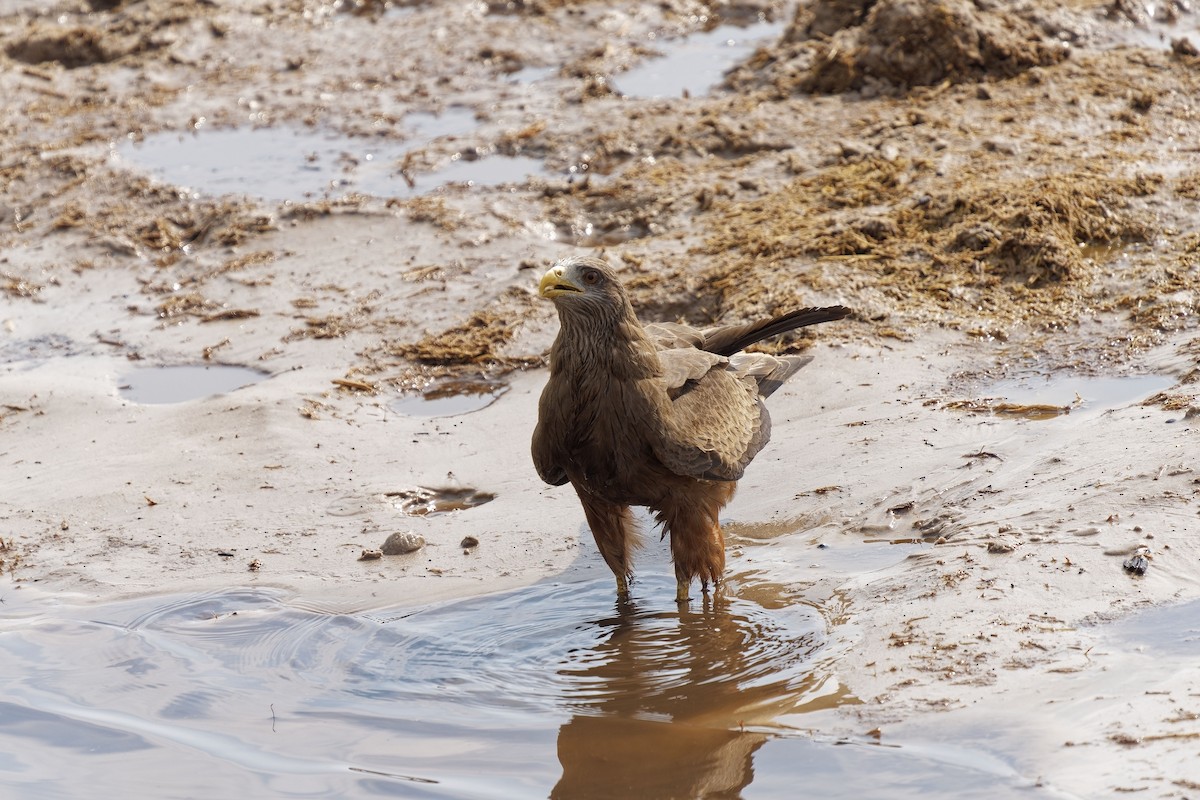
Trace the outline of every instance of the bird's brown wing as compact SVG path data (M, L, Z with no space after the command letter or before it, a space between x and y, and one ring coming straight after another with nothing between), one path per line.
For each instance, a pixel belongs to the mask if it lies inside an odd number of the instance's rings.
M739 479L751 460L769 439L770 422L752 377L740 374L728 360L703 351L685 348L660 351L667 397L661 415L660 428L651 439L651 447L661 463L675 474L703 479L731 481Z
M702 331L683 324L663 322L643 325L643 330L660 350L683 348L701 348L704 343L704 335Z
M561 390L553 376L544 389L540 399L538 421L532 437L531 455L537 472L543 481L548 484L557 486L562 485L569 480L562 462L561 452L562 444L565 438L566 424L561 411Z
M790 356L775 356L759 353L739 353L729 358L731 366L739 376L754 380L762 397L768 397L796 372L812 361L813 357L808 355Z
M659 357L663 372L661 380L665 385L668 396L675 400L682 391L693 389L695 383L703 379L714 369L726 369L729 360L715 354L689 347L680 347L659 352Z

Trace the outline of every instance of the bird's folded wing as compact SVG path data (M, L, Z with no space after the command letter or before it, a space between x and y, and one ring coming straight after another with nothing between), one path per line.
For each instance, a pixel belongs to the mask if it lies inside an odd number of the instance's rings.
M680 347L675 349L661 350L658 355L663 369L662 381L664 381L668 396L674 399L683 391L694 388L690 385L704 378L714 369L725 369L728 359L715 354L689 347Z
M552 377L539 401L539 417L532 437L531 450L532 459L539 477L548 484L558 486L567 482L568 477L562 462L561 444L565 437L565 422L561 411L564 398L556 382Z
M761 353L738 353L729 358L731 368L740 377L754 380L762 397L768 397L773 393L798 370L812 361L813 356L773 356Z
M753 457L769 439L770 422L752 379L739 377L730 367L727 360L702 351L679 349L660 352L670 403L664 414L660 431L651 443L656 456L663 465L678 475L713 480L737 480Z
M535 468L539 476L545 483L556 486L564 485L568 479L566 471L558 459L554 457L548 434L540 423L534 433L532 445L532 456Z
M701 331L683 324L664 322L644 325L644 331L660 350L664 350L680 348L699 348L703 345L704 337Z

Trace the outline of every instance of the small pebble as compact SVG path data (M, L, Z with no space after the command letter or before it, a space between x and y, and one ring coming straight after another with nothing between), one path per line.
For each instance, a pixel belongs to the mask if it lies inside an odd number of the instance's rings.
M465 536L459 545L465 550L479 546L479 540L473 536Z
M408 532L397 532L390 535L381 546L382 554L391 555L396 555L412 553L422 548L426 542L421 536Z
M383 554L380 550L364 549L361 554L358 560L363 561L381 559Z
M1123 568L1128 572L1138 575L1144 575L1148 569L1149 565L1149 561L1146 556L1139 554L1128 559L1123 562Z

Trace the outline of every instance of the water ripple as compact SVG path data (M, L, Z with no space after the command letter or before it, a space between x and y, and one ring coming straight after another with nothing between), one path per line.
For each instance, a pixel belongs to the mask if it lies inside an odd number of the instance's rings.
M775 741L812 759L823 746L794 736L773 722L781 716L848 701L833 675L834 648L818 610L801 603L769 608L742 595L682 608L663 602L614 602L610 579L541 584L508 593L412 608L336 613L261 589L149 598L86 608L47 604L43 613L0 620L0 796L11 787L22 798L117 795L128 798L390 796L443 798L736 795L753 780L755 753ZM647 598L669 598L674 582L665 574L643 578L638 592Z

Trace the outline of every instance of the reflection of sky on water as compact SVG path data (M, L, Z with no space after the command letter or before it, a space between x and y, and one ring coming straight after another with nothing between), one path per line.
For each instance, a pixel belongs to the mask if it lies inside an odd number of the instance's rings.
M651 45L664 56L649 59L634 68L612 77L616 88L627 97L642 98L679 98L686 92L693 96L701 96L721 82L725 72L750 55L759 44L777 39L784 29L783 23L763 21L746 27L723 25L710 31L692 34L679 39L655 41Z
M410 172L411 185L399 169L406 154L420 149L424 141L463 133L474 126L474 114L460 107L439 115L415 113L405 117L405 127L421 141L408 142L344 136L335 133L285 128L248 128L204 130L183 134L167 132L148 136L140 143L122 142L115 150L115 158L132 166L149 171L163 181L207 195L233 194L255 196L271 201L299 201L357 193L390 198L405 198L421 195L453 182L489 186L524 181L528 176L545 174L541 160L528 157L493 156L474 160L455 158L432 172Z
M1003 402L1024 405L1047 405L1071 409L1071 415L1094 413L1131 404L1174 385L1176 381L1173 377L1161 375L1123 376L1096 376L1057 374L1046 376L1034 376L1004 380L985 388L982 393Z
M268 378L268 373L250 368L233 365L181 365L142 368L128 372L121 377L119 389L121 396L135 403L144 404L172 404L229 392Z

